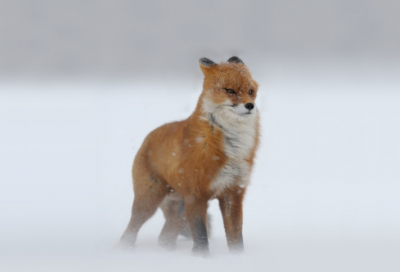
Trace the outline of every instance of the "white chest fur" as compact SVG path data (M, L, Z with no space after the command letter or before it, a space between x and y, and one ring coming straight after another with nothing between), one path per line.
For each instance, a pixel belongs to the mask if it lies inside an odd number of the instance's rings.
M215 196L219 195L223 190L232 186L235 185L242 187L246 187L250 181L250 165L246 161L250 156L255 144L257 118L258 112L256 108L252 114L242 116L237 114L234 109L228 103L225 105L217 105L205 99L203 102L203 107L209 122L217 126L222 130L224 137L224 152L228 158L227 164L222 168L217 176L211 183L210 188L213 192Z

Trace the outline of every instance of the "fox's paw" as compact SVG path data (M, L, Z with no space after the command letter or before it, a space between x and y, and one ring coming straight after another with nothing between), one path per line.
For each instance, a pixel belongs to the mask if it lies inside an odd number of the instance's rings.
M197 256L206 257L208 257L210 255L208 245L207 247L203 246L195 245L194 246L192 250L192 253Z
M176 239L169 239L164 237L160 237L158 241L159 245L165 249L169 250L170 251L175 249L176 247Z
M124 234L121 238L121 239L118 245L118 248L125 250L133 250L134 246L135 246L136 238L136 234L130 233L126 234Z

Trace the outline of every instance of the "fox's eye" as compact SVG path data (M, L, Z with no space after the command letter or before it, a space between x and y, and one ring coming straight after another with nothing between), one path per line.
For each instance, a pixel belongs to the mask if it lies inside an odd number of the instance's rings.
M226 91L230 94L235 94L236 93L233 89L229 89L225 88Z
M248 93L250 95L254 94L253 93L253 90L249 90Z

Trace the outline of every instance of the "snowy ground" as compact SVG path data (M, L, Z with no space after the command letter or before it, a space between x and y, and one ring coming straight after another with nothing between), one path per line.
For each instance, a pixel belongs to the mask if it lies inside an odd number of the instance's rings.
M193 110L201 90L201 80L186 82L172 80L122 83L68 84L1 84L0 89L0 217L0 271L24 270L37 271L152 271L163 269L181 271L196 271L228 269L237 271L400 271L400 239L400 80L395 73L374 74L374 70L355 73L333 67L335 73L291 66L282 70L254 73L261 86L257 102L262 118L262 143L251 185L246 196L244 216L244 236L246 252L242 255L229 255L217 202L210 202L210 212L213 217L213 232L210 242L211 257L204 259L190 255L191 241L180 239L176 251L168 252L157 245L157 237L164 221L160 211L146 223L139 234L136 248L131 252L120 252L115 246L129 219L133 195L130 173L133 158L146 134L163 123L186 118Z

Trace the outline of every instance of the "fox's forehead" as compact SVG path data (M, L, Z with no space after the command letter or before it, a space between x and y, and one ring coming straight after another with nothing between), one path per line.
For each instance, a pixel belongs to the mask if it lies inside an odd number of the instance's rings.
M212 76L212 80L216 86L221 87L236 89L242 89L255 88L255 83L251 76L249 71L246 66L241 64L236 64L224 63L219 65L215 71Z
M218 72L223 73L228 75L245 77L250 78L251 78L251 75L248 69L244 64L228 63L222 63L216 67Z

